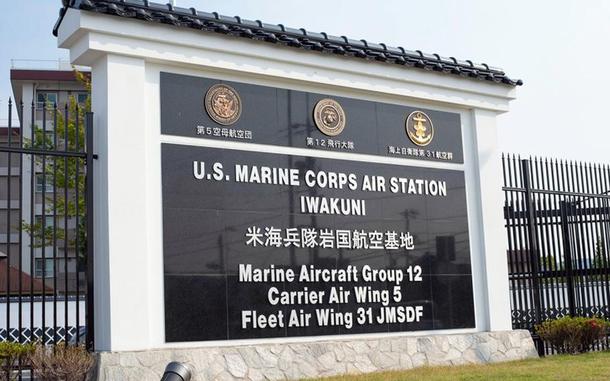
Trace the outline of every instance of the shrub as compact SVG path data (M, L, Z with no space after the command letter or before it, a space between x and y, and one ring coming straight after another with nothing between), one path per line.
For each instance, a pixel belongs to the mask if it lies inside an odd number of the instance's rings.
M95 361L93 356L81 345L70 345L61 343L55 346L51 346L37 345L31 356L31 364L34 375L43 381L59 380L72 381L80 381L85 380L89 371L93 366Z
M10 381L15 380L18 376L18 374L13 374L15 369L27 362L27 359L34 350L34 346L31 344L25 344L10 342L0 342L0 365L1 369L0 378L1 381Z
M588 352L598 342L606 339L610 324L605 320L597 318L575 317L564 317L559 319L546 321L541 324L536 326L536 331L540 337L559 353L568 353L570 354Z

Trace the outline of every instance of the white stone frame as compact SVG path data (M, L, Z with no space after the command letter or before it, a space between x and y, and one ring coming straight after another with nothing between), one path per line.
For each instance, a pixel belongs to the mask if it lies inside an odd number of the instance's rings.
M100 351L124 351L176 347L231 346L244 344L341 340L378 337L510 330L511 326L506 247L502 217L501 164L496 142L497 138L496 115L508 111L508 103L515 97L515 88L510 86L358 59L304 51L256 41L83 11L68 9L58 33L58 46L69 49L72 63L92 67L92 107L95 114L95 152L100 157L94 162L95 224L95 325L96 349ZM176 343L165 343L164 336L160 148L162 142L354 160L449 169L463 169L465 173L475 306L476 329L329 336ZM464 164L441 163L349 153L329 152L304 149L161 135L160 130L159 97L159 71L202 76L398 104L431 108L461 114Z

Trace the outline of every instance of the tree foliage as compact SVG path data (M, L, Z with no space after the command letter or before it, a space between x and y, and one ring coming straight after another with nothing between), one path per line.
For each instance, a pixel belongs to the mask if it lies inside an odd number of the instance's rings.
M11 381L19 379L18 372L14 371L21 364L26 363L29 356L33 353L35 348L33 344L24 344L6 341L4 342L0 342L0 381Z
M606 253L606 243L604 239L600 236L598 236L598 240L596 241L595 250L595 256L593 262L593 268L600 269L608 267L608 261Z
M86 251L85 219L86 215L85 198L85 164L84 159L75 157L60 157L44 155L32 155L31 161L40 177L44 177L42 188L45 206L44 215L53 218L53 224L47 224L45 218L32 221L23 221L24 230L30 234L32 238L31 242L34 247L50 246L56 244L60 247L67 244L68 248L77 249L79 257L83 258ZM43 111L46 115L47 125L41 126L37 124L33 126L32 136L24 136L24 145L28 148L50 151L84 152L85 143L85 115L92 108L89 94L83 104L79 104L72 94L64 107L59 107L55 104L46 104ZM89 77L75 69L75 76L81 83L90 95L91 86ZM65 221L76 221L78 216L78 226L70 226L65 230ZM47 191L46 185L52 186L53 190Z

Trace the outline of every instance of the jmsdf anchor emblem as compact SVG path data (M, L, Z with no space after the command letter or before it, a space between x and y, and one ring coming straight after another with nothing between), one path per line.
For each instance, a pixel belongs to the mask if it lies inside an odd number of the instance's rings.
M434 128L431 120L428 115L421 111L413 111L407 118L405 124L405 128L408 136L411 141L418 146L426 146L432 141L434 134Z
M216 122L222 125L230 125L236 122L239 118L241 114L241 100L235 89L227 85L221 84L216 84L208 89L205 98L205 109L209 116Z
M314 120L317 127L322 133L328 136L337 136L342 132L346 124L346 118L344 110L338 102L332 99L327 98L318 101L314 109Z

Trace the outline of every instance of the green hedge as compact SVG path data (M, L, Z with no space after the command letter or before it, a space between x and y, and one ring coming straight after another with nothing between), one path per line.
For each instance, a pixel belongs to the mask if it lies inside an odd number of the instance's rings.
M608 332L610 329L610 323L605 320L598 318L574 317L564 317L558 319L546 321L535 327L537 334L557 352L570 354L583 353L591 350L595 344L599 343L607 339Z

